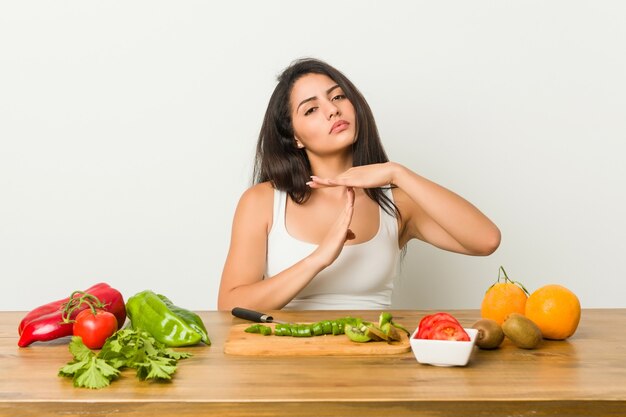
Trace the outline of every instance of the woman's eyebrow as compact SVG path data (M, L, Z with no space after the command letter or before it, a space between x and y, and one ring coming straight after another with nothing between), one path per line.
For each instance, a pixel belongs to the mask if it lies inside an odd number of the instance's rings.
M296 113L302 105L310 101L317 99L317 96L312 96L314 97L310 97L300 102L296 110ZM333 85L333 86L326 90L326 95L328 95L334 90L340 87L338 84Z

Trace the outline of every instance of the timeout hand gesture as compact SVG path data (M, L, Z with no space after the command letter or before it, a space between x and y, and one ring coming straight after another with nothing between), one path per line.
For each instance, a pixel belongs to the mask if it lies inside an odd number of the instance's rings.
M346 189L346 203L344 208L334 224L318 247L313 253L313 257L319 260L320 264L325 268L334 262L341 252L346 241L354 239L354 234L349 228L354 211L354 203L355 195L352 186Z
M389 162L384 163L374 164L353 167L333 178L322 178L315 176L311 176L311 180L306 184L311 188L323 188L328 187L343 186L361 188L371 188L382 187L394 183L394 176L396 164Z

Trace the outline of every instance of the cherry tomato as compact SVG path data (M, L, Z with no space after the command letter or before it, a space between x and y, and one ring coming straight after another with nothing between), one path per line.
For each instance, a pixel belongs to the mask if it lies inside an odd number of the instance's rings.
M458 322L450 320L442 319L433 324L432 328L430 330L429 339L436 340L468 341L471 339L467 333Z
M97 310L95 315L90 308L80 312L76 317L73 327L73 335L81 337L84 344L91 349L100 349L104 344L107 338L117 331L117 320L114 314L103 310Z
M429 339L433 325L440 320L447 320L452 321L456 323L460 326L460 324L457 319L448 313L443 312L439 312L434 314L428 315L422 318L418 326L419 328L416 338Z

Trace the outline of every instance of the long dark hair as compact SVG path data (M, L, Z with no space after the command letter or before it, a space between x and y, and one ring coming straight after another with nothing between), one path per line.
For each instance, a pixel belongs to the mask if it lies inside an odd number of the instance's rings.
M388 158L383 148L371 109L363 96L352 82L338 70L326 63L316 59L306 58L295 61L278 76L278 83L269 101L257 144L253 178L254 183L270 181L275 188L287 192L293 201L299 204L306 202L312 191L306 184L312 174L310 164L305 150L296 147L292 122L290 104L290 96L294 83L303 76L312 73L326 75L339 85L346 97L354 106L356 117L356 139L352 147L353 155L353 166L387 162ZM366 194L388 213L399 218L399 211L390 198L379 188L365 189Z

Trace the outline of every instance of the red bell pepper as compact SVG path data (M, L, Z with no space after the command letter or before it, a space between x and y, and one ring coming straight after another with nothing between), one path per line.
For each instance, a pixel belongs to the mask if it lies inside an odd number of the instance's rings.
M21 321L18 327L18 331L19 335L21 335L25 326L30 322L41 317L55 312L62 311L65 305L69 302L70 298L66 296L66 298L55 301L38 307L30 311ZM99 288L106 287L110 287L105 283L99 283L84 291L88 293L95 290Z
M24 347L36 341L47 341L71 335L73 331L73 321L80 311L90 308L88 303L82 303L70 311L69 317L64 317L68 303L74 302L81 296L81 292L74 294L70 297L47 304L36 308L27 314L22 320L18 328L20 336L17 346ZM104 283L99 283L89 288L82 293L94 296L104 304L103 309L115 314L118 324L118 329L122 327L126 318L125 304L122 294L117 290Z

